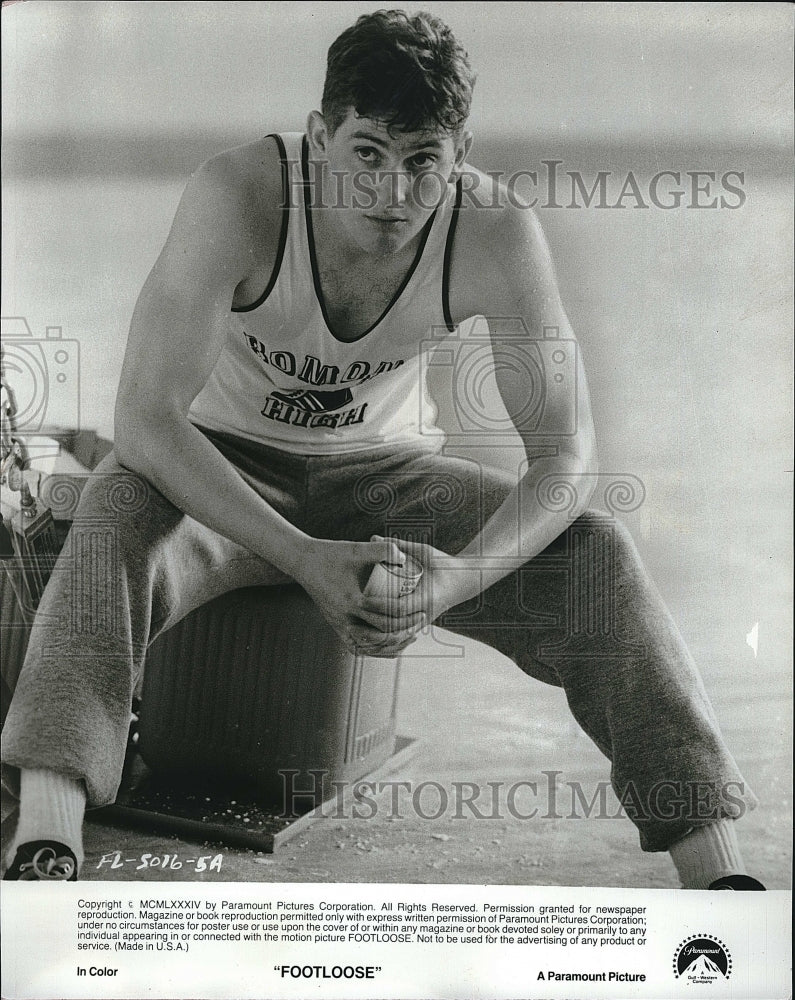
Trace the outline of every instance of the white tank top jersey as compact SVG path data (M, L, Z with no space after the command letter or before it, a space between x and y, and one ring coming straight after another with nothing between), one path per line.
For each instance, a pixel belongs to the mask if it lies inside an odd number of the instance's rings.
M292 452L317 455L359 451L391 444L436 448L445 435L435 425L436 409L428 395L420 356L423 342L439 339L440 330L453 330L447 297L450 256L462 189L452 184L422 232L416 256L403 282L379 320L353 341L341 341L330 327L319 281L309 200L307 141L299 132L272 136L279 146L285 199L276 261L270 281L256 302L230 311L227 341L209 379L189 409L189 420L207 429L226 432Z

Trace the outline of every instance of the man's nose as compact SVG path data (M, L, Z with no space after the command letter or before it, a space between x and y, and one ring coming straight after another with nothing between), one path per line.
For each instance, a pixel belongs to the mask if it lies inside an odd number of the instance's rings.
M382 176L380 186L381 201L385 208L392 209L404 206L407 202L411 187L411 179L405 171L388 171Z

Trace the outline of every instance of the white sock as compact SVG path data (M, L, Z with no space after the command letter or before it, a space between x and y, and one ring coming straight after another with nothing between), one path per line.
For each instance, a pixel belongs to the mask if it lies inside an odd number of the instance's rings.
M712 882L726 876L746 873L732 820L723 820L695 829L668 849L679 874L684 889L707 889Z
M53 771L36 769L21 769L19 817L10 855L9 862L13 860L17 847L28 842L43 840L57 841L65 845L74 853L79 871L83 860L82 825L86 801L86 795L84 783Z

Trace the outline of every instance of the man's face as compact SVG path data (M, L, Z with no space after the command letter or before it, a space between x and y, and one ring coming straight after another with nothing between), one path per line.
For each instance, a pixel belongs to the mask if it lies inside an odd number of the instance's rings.
M324 204L334 209L345 237L358 247L376 254L395 253L407 245L420 231L445 194L455 167L461 164L469 144L467 134L457 138L445 133L426 131L390 134L383 125L370 119L358 117L351 111L332 136L328 134L322 118L311 119L309 132L313 156L326 161L328 169L323 195Z

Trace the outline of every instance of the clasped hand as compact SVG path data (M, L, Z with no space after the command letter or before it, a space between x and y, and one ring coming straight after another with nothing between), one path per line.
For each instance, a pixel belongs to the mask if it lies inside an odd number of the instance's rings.
M370 542L311 540L298 579L349 650L375 657L394 658L415 641L419 632L455 602L444 596L450 591L442 583L456 563L456 559L420 543L397 542L374 536ZM423 575L417 589L411 594L393 598L364 595L364 589L375 564L379 562L403 563L408 552L423 565Z

